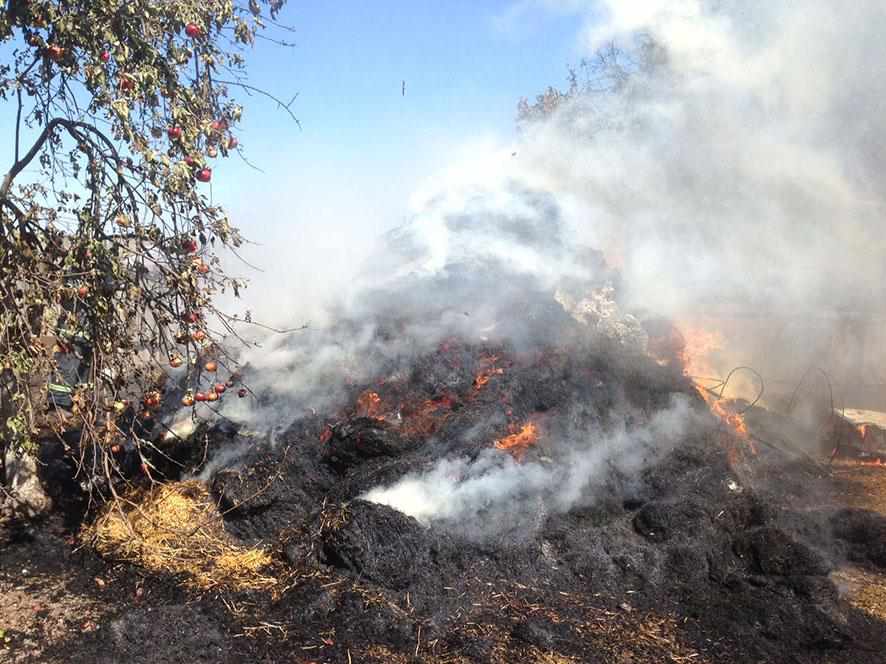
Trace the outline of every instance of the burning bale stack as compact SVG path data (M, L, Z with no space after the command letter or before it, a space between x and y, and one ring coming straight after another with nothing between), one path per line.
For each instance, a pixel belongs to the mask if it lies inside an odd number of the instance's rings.
M852 615L827 577L853 533L833 526L832 514L801 509L819 480L818 467L763 447L753 456L736 458L732 451L751 440L729 413L716 416L678 362L657 362L637 347L564 315L556 320L556 344L535 341L449 336L425 352L387 356L370 380L349 383L343 405L326 413L313 412L298 418L276 437L276 447L259 447L212 476L211 487L229 532L247 544L274 546L299 582L281 596L265 619L287 624L287 639L298 641L323 630L336 633L326 656L346 658L349 649L387 654L373 661L396 661L396 653L421 653L431 661L513 661L519 657L560 657L559 661L611 661L612 647L657 661L682 655L704 661L816 660L850 645ZM680 626L648 639L641 634L658 634L649 624ZM796 482L771 482L779 472Z

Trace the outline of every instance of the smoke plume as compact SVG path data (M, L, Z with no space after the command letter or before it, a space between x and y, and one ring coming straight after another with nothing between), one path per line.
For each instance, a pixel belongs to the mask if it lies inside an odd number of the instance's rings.
M646 425L629 429L623 426L607 431L576 431L570 440L557 441L558 457L544 462L517 463L511 456L492 449L486 450L476 459L454 458L441 460L425 474L407 476L390 486L373 489L364 496L365 500L388 505L425 523L440 522L456 527L462 532L473 536L488 535L511 528L529 515L569 511L573 506L591 504L614 474L632 477L642 468L654 462L703 425L703 419L684 396L674 397L670 407L654 414Z
M602 46L613 43L628 56L621 67L606 72L605 91L571 96L546 118L525 124L517 144L477 146L412 197L413 220L383 238L347 292L329 311L329 324L287 337L273 337L244 356L261 403L229 413L242 419L281 423L301 413L342 406L347 385L369 380L380 367L425 353L447 336L508 339L518 345L553 341L555 312L522 316L539 294L565 291L574 300L603 285L613 290L623 312L681 320L712 319L728 337L716 370L749 363L764 375L793 384L811 366L824 366L838 384L884 380L883 333L874 323L881 319L886 286L886 236L880 230L886 197L882 168L886 145L886 79L877 69L886 59L886 5L878 1L773 3L760 0L605 0L587 5L589 20L584 35L588 58ZM456 517L541 496L559 510L586 496L607 462L629 473L642 457L630 450L668 445L687 411L677 404L639 431L583 432L579 441L565 441L569 454L552 465L518 464L493 453L472 462L451 458L424 474L369 493L369 497L425 519Z

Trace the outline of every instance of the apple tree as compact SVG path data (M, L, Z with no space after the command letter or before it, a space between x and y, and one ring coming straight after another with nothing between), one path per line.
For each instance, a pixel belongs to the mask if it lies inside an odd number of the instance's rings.
M237 294L244 284L224 274L218 256L241 245L241 236L211 195L213 170L239 150L236 129L242 113L235 95L257 91L247 83L244 52L266 29L276 27L282 0L8 0L0 13L0 97L7 108L0 185L0 464L8 449L33 450L49 435L64 440L87 482L107 487L116 472L121 446L135 447L147 475L150 471L143 426L168 399L169 377L193 390L177 393L176 401L217 400L216 389L197 390L201 374L211 369L221 384L238 380L232 363L219 342L239 321L216 308L213 297L227 290Z

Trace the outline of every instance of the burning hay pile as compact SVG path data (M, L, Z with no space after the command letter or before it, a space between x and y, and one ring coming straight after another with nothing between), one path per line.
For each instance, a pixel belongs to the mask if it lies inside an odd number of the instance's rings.
M787 482L778 487L763 476L784 469L808 488L817 482L817 468L766 447L755 449L737 416L716 416L685 374L679 358L659 362L618 338L595 332L557 306L537 298L521 320L545 325L537 337L529 324L520 342L450 336L424 352L384 356L371 378L346 383L347 396L337 408L298 417L276 437L277 447L258 447L213 475L210 488L225 516L225 529L245 543L276 547L304 585L282 599L274 614L296 631L334 625L339 639L400 653L414 649L417 630L440 658L480 652L472 661L489 661L494 652L513 658L534 651L567 661L595 661L603 646L588 634L593 615L606 615L611 634L629 634L623 626L669 614L688 629L680 638L703 644L702 634L717 634L717 641L705 643L706 656L733 657L738 644L752 658L776 658L790 650L809 654L845 647L848 615L828 577L838 555L829 537L816 541L808 533L831 528L828 515L792 509ZM392 333L382 326L376 333L382 344ZM484 626L478 633L464 629L469 623ZM671 656L693 656L675 646Z
M360 374L342 361L338 383L332 369L322 374L339 396L297 415L292 394L267 394L257 413L291 418L264 442L224 421L206 431L220 457L210 460L207 483L192 481L156 487L105 512L90 530L99 552L158 572L182 575L193 588L222 590L239 635L267 634L267 657L297 648L322 651L325 661L411 661L618 661L777 661L789 654L800 662L838 655L851 645L857 609L842 601L830 575L846 556L880 566L882 548L870 537L883 526L870 515L809 506L822 479L819 465L774 443L775 415L748 403L701 391L688 376L680 344L661 343L661 323L626 338L623 327L570 314L553 295L533 293L521 302L517 326L497 335L462 328L410 345L412 321L390 317L375 324L359 352ZM753 424L763 422L768 445L756 445Z
M215 505L204 484L195 480L162 486L111 504L83 535L91 538L97 551L110 558L133 562L155 573L179 575L196 587L203 589L219 586L241 589L266 589L276 585L276 579L266 574L273 560L264 549L240 545L225 532Z

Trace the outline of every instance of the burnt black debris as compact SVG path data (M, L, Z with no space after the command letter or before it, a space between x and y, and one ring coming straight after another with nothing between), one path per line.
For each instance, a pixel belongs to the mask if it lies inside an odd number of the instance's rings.
M605 609L627 622L648 614L673 616L696 651L734 661L820 661L824 654L851 647L850 612L826 575L846 551L879 565L881 550L868 534L883 527L868 514L810 513L796 497L769 490L780 473L789 473L798 492L815 469L764 449L751 462L738 464L728 457L724 431L678 368L571 329L552 347L448 339L428 353L391 359L374 381L352 386L343 408L295 420L278 438L276 448L258 451L215 473L211 483L230 532L246 541L275 545L291 571L332 584L294 590L274 604L278 618L299 616L302 633L334 625L338 638L375 643L391 652L414 652L417 638L471 661L487 661L503 641L515 652L553 651L580 661L612 661L587 630L592 611ZM620 429L633 430L670 405L677 394L691 402L699 420L676 445L659 447L655 440L638 443L631 467L601 457L602 471L569 506L556 506L556 487L516 494L514 509L482 503L471 513L470 524L458 515L420 521L389 506L365 500L367 491L428 473L442 459L462 459L466 465L495 453L502 461L555 469L570 458L567 441ZM495 445L532 422L538 435L517 453Z

